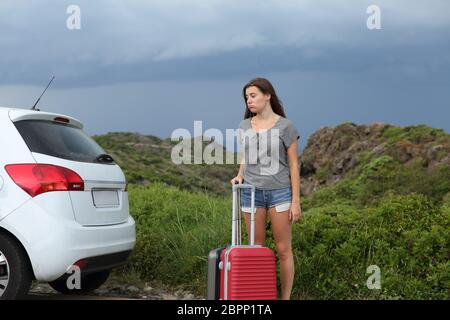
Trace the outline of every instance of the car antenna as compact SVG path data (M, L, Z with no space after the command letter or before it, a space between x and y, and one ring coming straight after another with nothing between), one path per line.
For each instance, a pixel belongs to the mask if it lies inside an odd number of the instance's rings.
M44 90L41 95L37 100L31 109L32 110L40 111L40 110L36 108L36 107L39 102L41 98L44 94L52 82L54 80L55 76L52 76L52 77L46 88Z

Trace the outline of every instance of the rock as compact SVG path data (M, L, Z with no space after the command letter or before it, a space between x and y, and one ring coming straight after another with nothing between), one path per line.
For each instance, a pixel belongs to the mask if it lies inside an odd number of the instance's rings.
M165 293L166 294L162 294L161 296L163 300L178 300L176 296L171 294Z
M376 146L376 147L372 149L372 154L373 152L374 156L378 157L384 154L385 154L386 150L386 143L382 143Z
M443 150L443 146L441 145L437 145L429 148L426 152L426 156L428 160L435 160L437 157L438 152L441 150Z
M133 293L138 293L140 291L139 288L138 288L135 286L128 286L127 289L128 292Z
M149 286L146 286L143 290L144 292L149 293L153 291L153 288Z
M415 128L405 127L402 133L402 128L388 124L376 122L369 125L357 125L353 123L345 123L334 127L322 127L311 135L304 150L299 157L299 161L301 180L301 194L307 196L314 192L321 186L329 186L343 179L363 161L369 161L385 155L391 156L395 160L406 165L414 165L418 163L427 168L428 173L433 172L434 168L446 164L450 164L450 136L446 141L445 137L439 137L439 144L436 145L436 137L429 135L424 137L411 134ZM405 139L395 142L390 134L389 138L384 136L385 131L390 128L400 128L397 138L404 134ZM394 141L394 145L390 144Z
M195 298L193 294L188 294L184 296L183 300L193 300Z
M165 289L161 288L154 288L146 284L141 290L139 287L132 285L112 285L107 282L105 285L89 294L89 296L108 297L115 298L119 297L124 298L128 298L158 300L199 300L193 294L187 291L177 290L174 294ZM41 295L43 294L51 296L58 295L47 283L42 283L34 282L30 290L30 294L37 294Z
M181 290L177 290L175 293L176 296L182 296L184 292Z
M388 155L389 155L396 160L402 163L409 161L412 157L411 153L408 150L408 146L404 144L408 143L406 142L401 142L403 143L398 143L392 148L388 151Z

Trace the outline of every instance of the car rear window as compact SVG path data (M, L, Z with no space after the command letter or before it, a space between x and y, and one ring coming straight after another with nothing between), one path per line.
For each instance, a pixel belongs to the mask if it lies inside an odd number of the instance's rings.
M105 151L91 138L80 129L71 125L48 121L38 120L22 120L14 123L30 150L30 151L69 160L84 162L98 163L96 159L100 154L105 154Z

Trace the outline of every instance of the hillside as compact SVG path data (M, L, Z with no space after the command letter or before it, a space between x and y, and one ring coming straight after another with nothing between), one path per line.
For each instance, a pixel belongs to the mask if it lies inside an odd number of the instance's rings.
M323 127L310 136L305 148L299 157L301 169L301 193L306 196L311 194L324 186L332 186L344 180L355 179L364 180L365 190L375 195L391 189L396 192L407 193L414 191L430 195L435 199L442 198L449 187L443 178L450 177L450 135L442 130L431 128L425 125L399 127L388 124L378 123L367 125L357 125L353 123L346 123L333 127ZM177 143L151 136L134 133L109 133L93 137L116 161L123 168L129 182L134 184L143 185L159 182L184 189L196 191L207 191L219 195L229 193L229 180L237 173L238 165L174 164L171 160L171 150ZM203 142L204 147L210 143Z
M321 128L311 136L300 158L302 181L302 220L293 226L293 247L296 271L292 299L449 299L450 285L450 264L449 260L450 234L450 135L441 130L423 126L398 127L386 124L357 125L352 123L345 123L333 128ZM206 290L207 258L210 249L229 243L230 231L231 200L228 181L236 172L238 166L214 165L174 165L169 158L174 143L154 137L128 133L112 133L95 138L116 160L124 169L129 182L130 211L136 222L136 246L129 262L120 272L134 275L143 283L154 280L204 295ZM368 266L380 268L382 289L374 290L368 287ZM267 228L267 246L275 250L270 228Z
M163 140L157 137L149 135L143 135L135 133L107 133L109 134L95 136L93 137L115 160L123 169L129 183L141 185L149 185L153 183L160 182L166 185L194 191L205 191L217 194L223 194L229 192L229 182L238 171L238 166L234 165L181 164L180 165L174 164L171 160L171 150L179 142L173 142L169 139ZM211 142L203 142L204 147Z
M309 139L306 147L300 157L302 184L302 191L303 195L309 195L325 186L333 186L337 197L341 196L350 200L357 200L361 204L366 204L391 191L397 194L408 194L414 192L423 194L438 202L449 196L450 188L450 135L440 129L436 129L423 125L400 127L379 123L368 125L357 125L353 123L345 123L333 128L325 127L315 132Z

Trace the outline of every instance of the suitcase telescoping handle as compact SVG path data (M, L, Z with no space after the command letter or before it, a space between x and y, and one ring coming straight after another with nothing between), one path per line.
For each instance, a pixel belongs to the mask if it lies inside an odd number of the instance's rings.
M241 214L240 197L240 193L242 189L251 189L251 212L250 235L250 245L253 246L255 237L254 233L255 233L254 221L255 215L255 186L248 184L241 184L237 183L232 186L233 201L233 205L232 228L232 246L241 245L242 238L241 233Z

